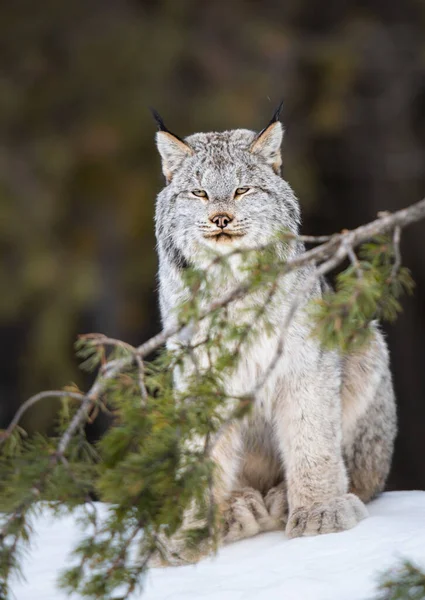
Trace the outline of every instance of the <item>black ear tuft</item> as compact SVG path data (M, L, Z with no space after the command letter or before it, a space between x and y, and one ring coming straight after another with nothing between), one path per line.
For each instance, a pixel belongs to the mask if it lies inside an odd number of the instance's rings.
M280 120L280 116L283 106L283 99L275 111L269 124L270 125L275 122L277 122Z
M171 135L177 139L183 142L182 138L177 135L169 130L166 126L162 118L159 114L154 108L150 107L150 110L158 127L158 131L161 131L167 133Z
M273 115L269 123L258 133L256 137L257 139L273 124L280 121L280 116L283 106L283 100L282 100L277 108L273 114Z
M168 128L166 127L162 118L159 114L154 108L150 107L150 110L158 127L159 132L160 131L169 132Z

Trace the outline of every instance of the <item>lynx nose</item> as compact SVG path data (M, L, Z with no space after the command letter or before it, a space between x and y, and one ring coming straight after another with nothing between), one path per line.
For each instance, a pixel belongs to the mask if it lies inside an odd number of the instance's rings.
M233 216L232 216L227 213L223 213L221 214L217 214L210 218L210 221L220 228L223 229L227 227L227 225L233 221Z

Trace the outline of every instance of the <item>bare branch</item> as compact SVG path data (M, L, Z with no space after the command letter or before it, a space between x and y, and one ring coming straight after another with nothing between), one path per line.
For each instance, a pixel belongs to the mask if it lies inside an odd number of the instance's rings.
M394 228L393 237L393 246L395 258L393 266L391 273L391 279L394 279L400 269L401 263L400 238L401 240L401 228L399 225Z
M145 405L148 397L148 395L144 380L145 369L144 368L144 362L140 356L136 351L135 355L135 359L138 367L138 382L142 400L142 405Z
M299 241L306 243L312 243L319 244L324 243L332 239L336 234L328 235L314 236L310 235L306 235L288 234L286 239L291 239Z
M363 275L363 271L357 256L351 246L347 246L347 254L350 260L350 261L355 269L356 273L358 279L361 279Z

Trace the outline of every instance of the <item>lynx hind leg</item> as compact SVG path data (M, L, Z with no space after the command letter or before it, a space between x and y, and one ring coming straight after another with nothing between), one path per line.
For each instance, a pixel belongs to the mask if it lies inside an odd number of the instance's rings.
M390 374L388 370L383 377L373 400L362 417L358 419L348 440L344 440L344 455L350 481L350 492L358 496L362 501L367 502L381 492L384 488L391 465L396 428L396 411L394 394Z
M287 517L287 509L286 494L283 486L277 486L276 488L272 488L264 498L260 492L252 488L247 487L232 493L228 503L228 507L223 516L224 523L223 530L223 539L224 543L230 543L244 538L251 537L263 531L269 531L273 530L284 529Z

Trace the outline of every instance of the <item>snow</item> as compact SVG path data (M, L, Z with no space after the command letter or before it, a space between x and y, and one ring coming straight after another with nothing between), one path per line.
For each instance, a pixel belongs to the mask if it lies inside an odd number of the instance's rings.
M348 532L288 540L282 532L267 533L222 548L216 556L202 561L198 565L164 569L152 569L147 576L142 600L276 600L369 600L376 594L376 583L380 573L405 557L425 568L425 492L387 492L368 505L370 517ZM67 555L80 534L74 520L70 515L54 521L49 515L44 515L36 523L37 539L24 567L26 582L16 582L12 588L17 600L64 600L68 597L54 586L58 571L66 565Z

